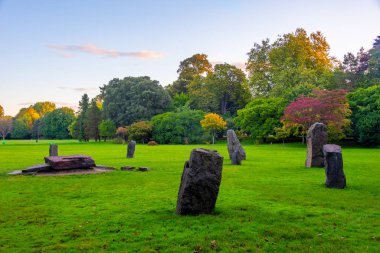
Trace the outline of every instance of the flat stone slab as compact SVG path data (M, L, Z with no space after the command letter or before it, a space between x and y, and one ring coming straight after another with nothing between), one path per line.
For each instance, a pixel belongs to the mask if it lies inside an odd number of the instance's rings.
M23 173L36 173L42 171L47 171L52 169L52 167L50 165L46 164L36 164L38 165L33 165L29 167L22 170Z
M101 166L97 166L89 169L79 169L59 170L53 170L49 171L39 172L36 174L34 175L41 176L62 176L66 175L85 174L92 174L101 173L110 172L114 171L115 168L111 167Z
M147 167L140 167L139 166L138 171L144 172L152 170L151 169Z
M21 170L14 170L16 171L9 172L8 175L22 175L23 174Z
M125 171L132 171L136 169L136 167L130 166L122 166L120 169L120 170Z
M57 170L78 169L88 169L92 167L96 167L95 161L89 156L81 155L72 155L68 156L51 156L45 157L45 162L53 168L51 169Z

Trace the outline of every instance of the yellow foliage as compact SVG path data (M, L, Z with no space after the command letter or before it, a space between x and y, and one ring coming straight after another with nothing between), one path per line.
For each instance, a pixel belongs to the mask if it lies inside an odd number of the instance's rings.
M200 121L202 128L213 131L219 131L225 129L227 124L221 116L215 113L210 113L206 115L205 115L204 119Z

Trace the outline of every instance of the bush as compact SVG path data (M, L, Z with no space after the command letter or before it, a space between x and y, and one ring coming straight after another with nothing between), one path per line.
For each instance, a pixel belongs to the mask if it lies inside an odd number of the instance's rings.
M155 116L152 120L153 130L153 138L160 143L164 144L173 143L182 144L186 141L189 143L200 143L202 139L203 131L200 122L205 114L203 111L195 110L185 109L178 112L169 112Z
M152 146L158 145L158 143L152 140L153 141L149 141L147 144L147 145Z

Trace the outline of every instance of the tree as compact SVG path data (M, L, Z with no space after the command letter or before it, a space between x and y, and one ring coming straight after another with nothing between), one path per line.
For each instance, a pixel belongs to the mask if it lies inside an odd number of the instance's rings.
M304 136L311 125L316 122L320 122L326 124L328 128L329 139L340 139L344 137L344 132L350 124L348 117L351 113L346 96L346 91L342 90L334 90L330 91L326 90L314 90L313 93L314 97L306 97L302 95L287 106L284 112L284 116L282 117L281 121L286 129L292 129L293 134Z
M329 55L329 45L322 33L318 31L309 35L302 28L298 28L294 33L285 34L279 37L273 44L269 44L269 40L264 40L261 45L255 44L253 49L248 53L247 71L249 72L249 82L251 89L255 96L267 96L271 95L278 96L282 95L283 90L293 88L303 84L309 84L313 83L316 87L325 87L331 82L333 75L333 60Z
M5 140L6 136L10 133L11 133L13 124L13 120L11 116L0 116L0 134L3 140Z
M0 104L0 118L3 117L4 117L4 110L2 106Z
M108 120L102 120L98 127L99 128L99 132L100 136L104 138L104 141L106 141L108 137L112 137L114 136L116 131L116 127L112 120L106 119Z
M77 127L76 125L73 129L77 130L78 131L76 135L78 136L79 141L88 141L89 137L87 134L86 129L86 117L87 111L89 108L89 98L87 94L85 92L82 97L80 102L79 103L79 108L77 122Z
M39 119L33 122L31 134L32 134L32 138L35 138L36 140L36 142L38 142L40 137L41 137L42 133L42 129L44 125L44 123L43 119Z
M235 119L236 125L246 132L249 133L252 138L259 140L268 138L268 136L277 134L276 133L275 129L281 127L280 119L283 114L286 103L286 100L281 98L256 98L248 104L242 109L237 111L237 116Z
M68 139L70 136L69 131L69 127L71 123L75 120L75 115L73 109L66 107L55 109L55 110L46 114L42 119L43 123L42 132L45 138L50 139Z
M246 78L244 72L233 65L225 63L215 65L214 72L208 74L205 80L205 87L209 92L213 94L215 99L218 106L217 112L224 115L224 114L228 113L232 115L236 114L236 110L243 108L249 99L250 95L248 88L246 85Z
M46 113L51 112L56 109L56 107L55 103L46 101L44 102L38 102L33 105L33 108L39 113L40 117L43 117Z
M370 53L371 55L369 61L369 75L372 81L372 83L380 83L380 36L378 36L375 40L375 41L371 50L370 48Z
M167 111L171 105L171 98L163 88L163 87L159 85L158 81L152 80L148 76L143 77L127 77L121 80L119 79L112 79L106 87L105 86L103 108L105 117L111 119L118 126L130 125L134 122L144 120L150 120L153 116Z
M212 138L212 142L214 145L215 141L215 136L218 131L221 131L225 129L227 124L220 115L214 113L210 113L206 115L205 115L204 119L203 119L200 121L202 128L211 132Z
M356 139L359 143L366 145L380 145L380 85L376 85L365 89L361 88L354 92L349 94L348 95L349 102L352 109L352 114L351 118L353 125L353 132Z
M30 131L32 127L34 121L39 119L41 117L39 113L31 106L29 107L20 109L19 113L15 116L15 119L18 119L23 121Z
M29 139L31 135L31 133L30 129L22 119L15 119L13 123L13 128L11 134L11 138L14 139Z
M188 90L188 85L197 77L204 75L206 75L212 71L212 65L208 60L206 54L194 54L194 55L180 62L179 68L178 68L177 72L179 75L178 79L168 86L167 89L171 96L174 97L174 95L179 93L183 93L187 94Z
M84 122L86 135L90 138L94 138L96 140L94 141L100 140L99 130L98 127L102 119L100 106L101 106L96 98L95 98L91 100L91 103L88 109L84 118Z
M135 141L141 140L142 142L143 143L148 142L151 137L152 137L152 124L148 121L140 121L135 123L134 123L127 127L126 129L126 133L128 137L129 140L137 140Z
M202 139L203 130L200 124L200 121L203 117L205 113L199 110L191 110L187 108L184 108L175 112L169 112L157 115L152 118L151 122L153 126L153 139L158 142L163 144L174 143L178 144L199 143Z
M172 104L174 108L175 109L183 107L187 105L190 99L189 95L182 92L180 93L175 94L173 98L172 99Z

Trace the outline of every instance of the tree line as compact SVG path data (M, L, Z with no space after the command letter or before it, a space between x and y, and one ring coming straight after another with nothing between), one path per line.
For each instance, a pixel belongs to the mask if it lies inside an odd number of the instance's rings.
M364 145L380 145L380 35L376 38L371 49L367 51L362 48L355 54L347 52L342 62L329 54L330 45L320 31L309 34L301 27L294 32L281 35L273 42L267 39L253 45L252 49L247 53L248 58L245 71L227 63L211 65L206 54L196 54L180 62L177 72L178 76L174 82L164 87L148 76L116 78L101 86L99 94L91 100L85 93L79 103L79 110L75 113L69 108L55 108L55 104L48 102L40 102L22 110L13 118L5 116L1 107L0 132L3 138L75 138L84 141L114 138L117 143L130 139L145 142L152 140L162 143L198 143L212 140L217 135L221 136L226 128L235 128L239 135L265 142L278 141L290 138L303 138L310 125L315 122L322 122L327 125L330 139L351 138ZM212 125L202 124L211 114L213 118ZM216 116L223 117L217 120Z

